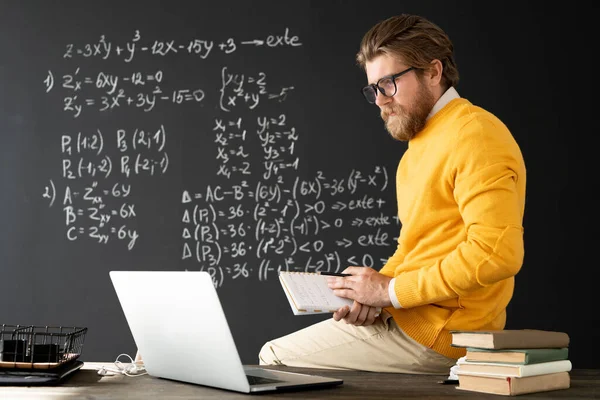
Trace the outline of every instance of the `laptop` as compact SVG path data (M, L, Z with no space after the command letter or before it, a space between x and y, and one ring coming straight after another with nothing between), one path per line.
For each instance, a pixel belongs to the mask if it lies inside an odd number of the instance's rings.
M210 275L203 271L110 271L109 275L138 350L142 357L146 371L151 376L245 393L258 393L330 387L342 384L342 379L270 369L242 364L216 290Z

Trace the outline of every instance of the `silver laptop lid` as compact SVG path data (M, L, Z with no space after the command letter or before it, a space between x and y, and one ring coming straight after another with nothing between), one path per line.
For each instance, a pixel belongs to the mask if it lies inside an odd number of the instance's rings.
M250 392L250 387L244 369L211 278L207 272L195 271L111 271L110 276L133 337L144 362L147 372L153 376L244 392Z

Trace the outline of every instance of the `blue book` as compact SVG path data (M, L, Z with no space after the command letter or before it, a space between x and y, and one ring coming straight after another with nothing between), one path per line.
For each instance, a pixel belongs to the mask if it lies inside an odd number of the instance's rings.
M564 360L568 359L568 347L558 348L545 348L523 349L504 349L498 350L467 347L466 361L485 362L510 363L523 365L554 361Z

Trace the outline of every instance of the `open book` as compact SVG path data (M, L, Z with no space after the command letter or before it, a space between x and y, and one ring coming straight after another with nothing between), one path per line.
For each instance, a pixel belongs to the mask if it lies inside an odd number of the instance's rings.
M346 305L352 306L353 300L340 297L335 295L332 289L327 286L327 276L318 273L302 272L292 272L280 271L279 276L280 282L292 309L295 315L301 315L331 313Z

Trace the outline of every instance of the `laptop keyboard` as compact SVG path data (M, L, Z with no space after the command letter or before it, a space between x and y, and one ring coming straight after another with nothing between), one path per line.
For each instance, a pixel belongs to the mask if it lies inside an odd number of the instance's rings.
M249 375L246 375L247 378L250 385L259 384L276 383L281 382L280 380L262 377Z

